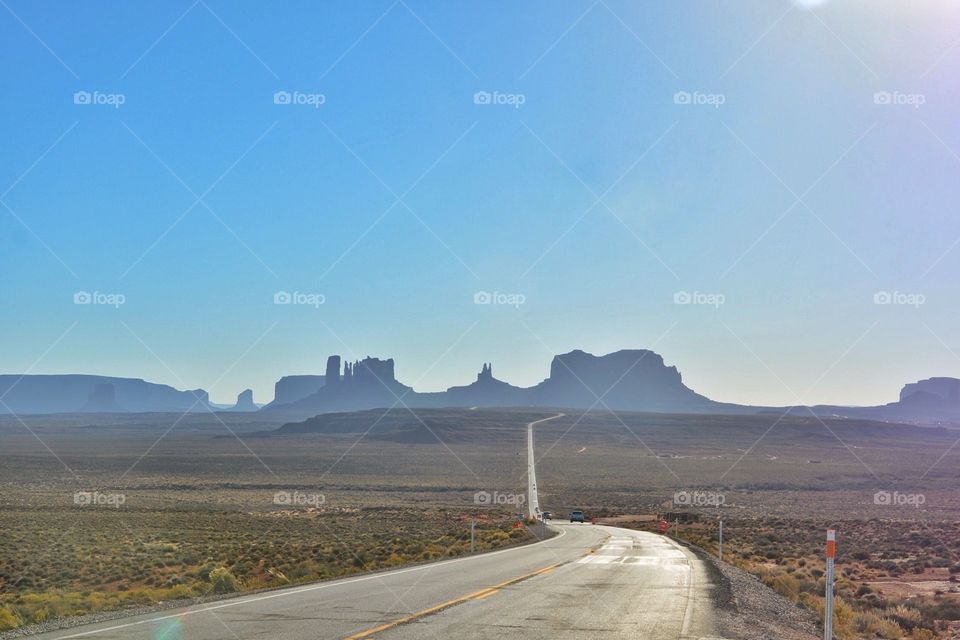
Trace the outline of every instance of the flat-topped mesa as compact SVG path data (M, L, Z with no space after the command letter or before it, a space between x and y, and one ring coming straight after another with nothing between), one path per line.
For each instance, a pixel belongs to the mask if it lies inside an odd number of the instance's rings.
M717 404L697 394L685 386L676 367L666 366L660 354L644 349L630 349L599 356L576 350L553 357L550 370L550 376L531 390L532 399L530 403L542 406L597 406L610 409L682 412L698 412L720 409Z
M116 401L116 393L115 386L111 383L97 383L91 393L87 403L79 410L83 412L120 412L124 411Z
M268 407L291 403L316 393L325 383L325 375L292 375L283 377L275 383L274 394L274 399Z
M625 349L601 356L595 356L580 350L575 350L568 353L555 356L551 362L550 379L556 381L575 381L579 383L589 380L614 382L621 378L652 376L666 383L679 384L683 382L676 367L666 367L661 355L647 349Z
M947 404L960 406L960 379L946 377L935 377L904 385L899 396L901 403L916 394L921 394L931 399L935 398Z
M166 385L147 382L142 379L78 374L44 375L37 374L25 375L0 375L0 396L4 397L0 408L0 414L13 413L20 414L69 413L78 411L127 412L199 412L209 410L208 395L202 390L182 391Z

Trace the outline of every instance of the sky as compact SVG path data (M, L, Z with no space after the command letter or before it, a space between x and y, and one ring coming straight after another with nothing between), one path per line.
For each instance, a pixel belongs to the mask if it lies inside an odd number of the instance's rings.
M470 382L486 361L498 379L532 386L547 375L551 356L578 348L598 355L625 348L652 348L680 370L687 385L716 400L769 405L804 403L873 404L894 401L902 384L931 376L960 376L960 296L960 120L960 4L948 1L828 0L448 2L372 0L360 3L183 1L81 3L1 0L0 132L5 153L0 154L0 369L4 373L84 373L136 377L184 388L206 388L214 401L229 402L245 387L267 403L280 376L323 372L327 355L395 357L397 378L422 392Z

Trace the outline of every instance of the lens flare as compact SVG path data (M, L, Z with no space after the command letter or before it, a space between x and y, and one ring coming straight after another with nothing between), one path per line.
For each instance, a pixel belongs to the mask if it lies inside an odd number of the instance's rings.
M153 640L182 640L183 636L179 619L173 618L154 625L153 630Z

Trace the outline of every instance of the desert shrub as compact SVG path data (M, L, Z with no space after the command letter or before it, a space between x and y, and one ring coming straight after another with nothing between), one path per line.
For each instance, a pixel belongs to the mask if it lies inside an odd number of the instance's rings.
M894 609L890 610L886 613L886 617L895 622L905 630L909 631L922 624L922 615L920 611L916 609L902 605L898 605Z
M769 586L781 595L791 600L796 600L799 596L801 592L801 585L799 580L795 576L784 574L775 576L769 580Z
M210 572L209 575L213 593L231 593L239 590L240 586L239 582L233 574L224 567L218 567Z
M876 619L867 627L866 631L876 636L885 640L898 640L903 637L904 633L903 629L895 622L887 619Z
M947 620L951 621L960 620L960 602L952 601L946 601L937 603L933 605L926 606L921 609L924 618L928 620Z
M14 614L5 607L0 607L0 631L6 631L20 626L21 622Z

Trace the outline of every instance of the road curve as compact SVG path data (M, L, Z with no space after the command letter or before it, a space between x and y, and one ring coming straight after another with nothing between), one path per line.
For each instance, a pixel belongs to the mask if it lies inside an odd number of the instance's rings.
M41 635L46 638L202 640L279 638L286 640L329 638L501 638L505 632L522 629L524 638L645 638L651 640L697 639L710 636L711 602L708 575L698 558L672 541L653 534L603 526L555 524L560 535L536 544L420 566L238 597L233 599L62 630Z
M588 524L558 524L550 524L559 535L535 544L407 568L239 597L233 599L47 633L39 637L61 639L200 640L280 638L284 640L327 638L403 640L418 638L497 638L518 632L525 638L644 638L648 640L693 640L710 637L712 613L711 588L706 569L695 555L670 540L652 533ZM528 423L528 501L531 518L539 515L533 439L533 426L564 414Z

